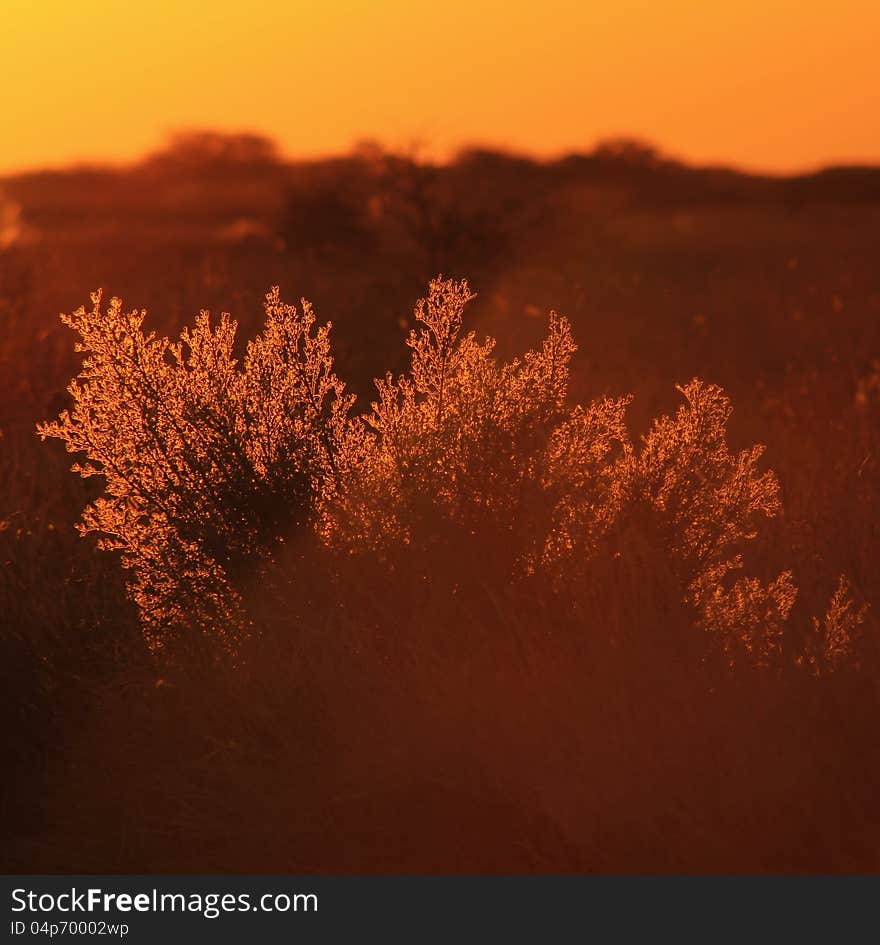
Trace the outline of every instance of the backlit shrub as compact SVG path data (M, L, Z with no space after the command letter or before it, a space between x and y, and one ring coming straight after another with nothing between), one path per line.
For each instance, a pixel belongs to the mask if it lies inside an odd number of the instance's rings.
M125 313L118 299L103 308L100 297L63 320L79 333L86 362L70 389L74 407L40 430L85 457L75 468L84 476L103 476L104 491L84 512L81 528L121 555L147 634L155 645L188 629L210 631L228 644L253 625L252 588L287 609L294 603L296 581L353 559L385 566L388 594L400 593L403 580L433 581L455 595L471 582L488 588L538 580L566 604L605 579L608 561L629 569L629 586L651 584L660 570L669 576L662 592L691 614L692 629L729 662L768 666L780 661L782 635L797 593L788 570L768 582L742 575L745 551L763 522L781 510L776 477L760 467L761 445L731 453L726 432L732 406L722 389L695 379L679 389L685 401L674 416L661 416L638 444L633 443L624 420L628 397L575 405L568 398L569 365L576 350L568 320L552 312L543 345L505 364L494 356L494 341L463 331L464 311L473 297L466 282L437 279L415 309L409 372L377 381L377 398L365 416L353 415L354 398L334 372L328 325L318 327L310 304L284 304L276 288L266 297L266 328L237 356L234 321L224 314L215 323L204 311L176 342L143 331L144 312ZM842 584L823 623L815 623L832 666L860 620ZM311 560L284 554L292 539L313 540Z

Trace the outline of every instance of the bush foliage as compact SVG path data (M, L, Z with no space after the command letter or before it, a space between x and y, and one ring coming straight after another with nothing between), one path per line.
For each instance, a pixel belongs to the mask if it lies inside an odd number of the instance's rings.
M615 592L660 580L655 606L684 609L700 658L768 667L800 662L825 670L841 663L864 618L843 578L825 619L814 621L806 652L784 652L785 627L797 593L789 570L767 580L743 575L745 554L763 522L781 512L775 474L761 468L762 446L731 452L726 435L732 408L723 389L696 379L678 389L685 401L674 416L661 416L637 443L626 428L627 397L572 404L568 392L570 361L576 349L568 319L551 312L543 345L503 364L494 355L495 340L462 330L466 307L473 297L467 283L437 278L415 308L409 372L380 379L370 412L356 414L354 398L334 371L329 324L319 326L310 303L286 304L275 287L266 297L264 331L239 350L235 320L202 312L176 342L144 330L145 311L125 312L118 298L103 306L101 295L62 320L79 334L85 363L69 389L74 406L38 430L82 457L74 468L84 477L102 476L103 491L84 511L80 531L96 534L102 548L120 553L148 640L158 649L171 640L213 638L229 648L256 628L268 594L280 609L307 595L308 555L335 577L355 571L344 562L385 569L387 581L434 582L450 595L485 595L513 585L555 594L573 613L612 572L630 575Z

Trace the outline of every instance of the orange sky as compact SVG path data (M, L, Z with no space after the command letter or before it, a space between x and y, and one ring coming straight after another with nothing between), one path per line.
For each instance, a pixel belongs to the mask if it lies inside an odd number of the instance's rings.
M648 139L670 153L697 160L730 162L758 169L791 170L831 161L880 161L880 2L876 0L539 0L354 0L347 2L288 0L0 0L0 170L65 163L74 159L128 159L157 146L169 131L198 126L260 131L276 137L288 154L315 154L345 149L358 138L373 137L395 146L420 138L440 154L463 142L505 145L539 154L589 148L599 138L626 133Z

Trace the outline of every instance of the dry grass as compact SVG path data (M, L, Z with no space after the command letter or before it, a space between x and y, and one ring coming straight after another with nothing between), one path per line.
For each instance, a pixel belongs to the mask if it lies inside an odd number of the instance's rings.
M41 242L3 250L0 281L2 402L0 575L7 758L12 759L3 798L8 868L47 870L524 870L845 871L878 869L880 834L875 808L880 766L873 726L878 702L878 404L873 363L880 351L880 285L874 259L879 212L868 202L714 204L676 197L660 207L618 183L583 185L567 171L485 170L478 159L447 184L430 175L417 181L429 200L458 201L470 181L516 189L542 212L507 220L503 263L455 240L446 248L436 225L420 236L405 214L372 218L383 242L343 246L344 226L314 244L206 242L202 219L224 220L223 185L200 197L196 178L184 182L193 216L177 225L157 211L147 221L132 209L151 200L144 180L127 187L127 201L63 220L64 180L44 200ZM782 514L757 520L760 536L746 543L749 569L767 589L782 569L791 570L799 595L786 620L774 623L772 659L735 661L706 624L719 618L694 598L693 581L706 570L680 544L693 534L658 513L656 489L587 531L598 548L561 588L557 572L521 566L536 554L486 528L479 542L455 529L464 494L473 508L491 485L516 525L533 520L510 511L511 477L482 482L475 473L530 468L486 463L486 430L447 442L444 459L470 491L416 478L406 496L374 487L376 453L364 493L399 518L420 517L415 541L344 556L312 538L289 541L277 567L298 579L268 588L239 579L259 632L246 638L235 665L183 655L164 665L148 654L116 560L76 534L72 524L101 487L69 475L62 450L36 441L32 426L66 405L64 387L79 365L54 314L101 283L117 294L159 303L150 318L159 334L175 334L201 305L237 313L245 338L258 334L259 293L266 284L292 285L334 319L335 369L361 395L386 368L405 372L409 304L447 251L468 254L479 297L471 307L476 326L497 336L498 369L525 349L541 350L539 314L555 306L567 314L581 349L572 359L568 405L636 395L625 414L635 456L655 417L676 421L675 385L697 375L724 387L732 402L721 471L752 442L768 446L752 484L770 467L777 473ZM265 203L266 226L278 226L279 192ZM417 449L405 461L428 471L431 456ZM828 608L843 573L850 595ZM500 222L501 189L486 212ZM838 659L842 627L852 641ZM749 624L767 630L767 610ZM875 605L857 627L862 601ZM389 190L397 201L412 181Z

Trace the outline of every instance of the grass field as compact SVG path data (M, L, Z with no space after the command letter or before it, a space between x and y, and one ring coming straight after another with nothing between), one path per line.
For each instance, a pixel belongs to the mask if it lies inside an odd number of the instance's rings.
M32 173L0 181L0 645L7 773L0 795L7 871L145 872L432 871L874 871L880 866L880 746L875 729L880 697L880 171L856 168L785 180L680 166L632 143L548 163L476 150L443 167L367 147L333 161L285 165L258 144L195 138L128 169ZM475 290L465 329L494 336L502 361L541 344L551 308L568 317L578 349L571 363L569 398L578 404L634 395L625 417L634 444L682 402L676 387L696 377L723 388L734 407L726 432L733 452L764 443L761 467L776 472L781 508L748 544L748 572L766 581L789 569L799 590L773 662L728 666L678 590L668 538L623 522L612 537L626 567L592 567L565 587L514 581L498 566L505 544L462 540L435 556L402 550L334 559L303 537L277 562L293 576L275 596L258 586L257 632L234 658L188 649L174 658L150 652L117 555L80 536L74 525L103 484L73 476L63 446L37 437L35 427L72 405L66 386L81 368L74 335L57 316L86 304L95 288L148 312L147 327L174 336L204 308L239 320L239 348L263 327L263 296L275 284L288 301L311 300L320 321L331 320L335 368L368 412L375 378L407 370L414 304L440 272ZM810 662L841 574L865 619L836 662ZM411 547L428 547L444 526L426 513Z

